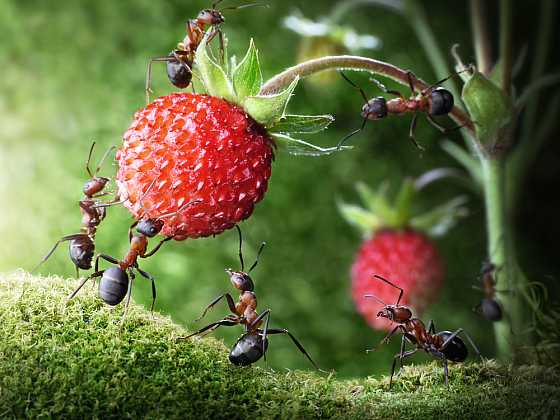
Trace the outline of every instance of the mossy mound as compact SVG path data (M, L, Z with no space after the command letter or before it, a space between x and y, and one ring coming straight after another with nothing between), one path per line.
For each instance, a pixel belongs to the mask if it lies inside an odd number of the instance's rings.
M227 361L227 347L212 337L176 342L174 338L186 331L162 316L152 316L141 307L133 305L123 326L119 324L122 313L120 307L112 311L97 298L94 288L88 286L68 305L65 300L77 282L56 277L46 278L33 277L23 272L0 275L0 327L3 335L0 344L0 412L2 417L60 417L255 418L456 418L537 418L560 416L560 372L542 367L504 368L492 362L451 366L449 390L443 385L441 367L436 363L406 368L389 392L387 378L340 381L334 375L302 372L275 372L263 367L237 368Z

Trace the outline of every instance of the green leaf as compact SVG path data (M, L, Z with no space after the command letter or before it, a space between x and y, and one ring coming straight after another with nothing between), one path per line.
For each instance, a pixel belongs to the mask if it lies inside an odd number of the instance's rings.
M253 39L251 39L248 51L242 61L235 68L232 75L234 88L237 96L237 103L242 104L246 97L257 95L263 82L262 75L258 58L258 53L254 44Z
M244 108L252 118L263 125L268 128L281 119L284 114L287 104L299 80L297 76L285 90L277 94L262 96L250 96L245 99Z
M350 224L361 230L364 235L371 235L373 231L378 230L381 226L381 220L375 215L367 210L355 205L338 202L337 206L343 218Z
M438 206L423 214L412 218L410 221L410 225L416 229L424 232L430 236L435 237L439 237L443 236L458 223L458 221L468 215L468 209L464 205L469 199L465 196L459 196L442 205Z
M503 93L498 86L477 71L464 85L462 95L464 102L475 125L477 136L479 140L482 144L487 144L494 140L499 130L509 123L512 111L510 101Z
M226 72L208 55L207 46L207 41L208 33L207 33L198 48L195 57L195 63L201 78L209 95L222 98L231 102L235 102L235 94L232 86L226 75Z
M348 150L352 148L351 146L344 146L340 148L336 147L324 148L315 145L299 139L295 139L287 135L276 133L270 133L271 137L273 137L279 148L284 148L289 153L293 155L310 156L318 156L327 155L341 151Z
M272 132L289 133L305 133L310 134L317 133L325 129L334 121L334 117L330 115L309 116L297 115L285 115L268 130Z

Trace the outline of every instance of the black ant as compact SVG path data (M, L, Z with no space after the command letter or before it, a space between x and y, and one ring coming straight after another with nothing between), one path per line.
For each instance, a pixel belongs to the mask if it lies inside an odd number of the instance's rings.
M295 337L286 328L274 329L268 328L270 317L270 309L265 310L259 315L256 310L257 300L254 290L254 284L249 274L258 264L259 257L265 247L265 241L261 244L255 261L248 271L244 272L244 262L242 254L242 236L241 229L236 225L239 237L239 256L241 267L241 271L234 271L226 268L226 273L230 276L230 280L233 286L241 292L237 305L230 293L222 294L212 301L204 310L202 314L196 321L202 319L210 309L225 297L229 308L233 315L229 315L218 321L212 323L185 337L178 337L178 339L187 339L205 332L210 332L221 326L230 326L241 325L245 326L245 332L236 342L230 352L229 359L232 364L240 366L246 366L256 362L265 355L268 345L268 335L275 334L287 334L300 351L305 355L315 368L319 369L308 353ZM264 328L259 328L264 321Z
M460 333L464 334L478 356L481 357L480 352L468 334L461 327L454 332L448 331L443 331L436 333L435 326L432 320L429 322L427 330L422 320L413 317L411 309L407 306L399 304L403 294L403 289L382 277L374 274L374 277L401 291L395 305L388 305L372 294L365 297L372 297L385 307L377 313L377 317L383 317L398 324L380 343L380 345L388 343L390 339L399 329L402 333L401 349L394 357L392 367L389 387L391 387L397 359L399 359L402 369L402 362L404 358L411 356L419 350L422 350L443 361L445 383L448 387L448 360L455 362L462 362L467 359L468 351L466 345L459 336ZM415 346L413 350L405 351L405 341Z
M118 304L127 296L123 320L126 316L131 296L132 282L135 278L135 270L142 276L151 281L152 291L152 298L151 311L153 311L156 298L155 278L138 267L138 258L147 258L155 254L162 246L166 242L174 238L174 236L168 236L162 239L151 251L147 253L148 240L160 233L165 223L163 219L174 216L201 200L194 200L185 204L175 212L163 215L156 219L151 218L134 222L128 229L129 245L129 250L121 261L113 257L105 254L98 254L95 259L95 268L93 273L82 281L67 300L71 300L79 291L88 280L100 277L99 294L102 300L109 305L114 306ZM99 270L99 259L103 259L115 265L104 270ZM155 178L144 195L148 193L155 182ZM135 227L137 233L132 233Z
M473 286L473 289L480 290L484 293L484 297L474 309L475 312L482 315L486 320L494 322L502 320L503 316L503 312L500 304L496 298L495 280L494 276L497 270L495 265L488 261L484 261L482 265L481 272L482 288L477 286Z
M411 97L407 99L403 94L395 90L389 90L382 83L375 79L371 79L384 93L396 96L396 98L388 100L381 96L376 97L368 100L364 90L351 81L342 71L340 75L355 88L359 90L365 102L361 113L363 120L361 127L344 137L338 144L339 148L351 137L364 129L367 121L383 119L389 115L401 115L407 113L413 113L413 117L410 125L409 136L414 145L420 150L424 150L415 139L415 130L419 111L424 113L431 124L444 134L463 127L463 124L452 128L445 128L435 121L434 116L446 115L450 113L454 106L454 99L451 92L438 86L449 79L469 69L465 69L455 73L418 92L415 90L414 81L418 79L411 71L407 72L408 83L411 91Z
M221 58L224 59L224 38L220 26L225 22L225 18L220 10L215 9L223 0L217 0L212 5L210 9L203 9L195 19L189 19L186 24L186 36L168 56L151 58L148 64L145 89L147 102L149 103L149 94L152 93L150 86L151 82L151 67L153 62L167 62L167 77L173 85L181 89L188 87L192 79L192 68L194 61L196 50L204 38L207 27L212 29L207 38L207 43L210 43L218 34L220 43ZM259 4L249 4L225 8L221 10L233 10L253 6Z
M76 276L79 277L79 270L89 270L92 266L92 262L95 249L95 236L97 228L106 216L106 211L104 207L98 206L99 202L97 199L108 194L103 191L110 179L105 177L99 177L97 175L105 159L115 146L110 147L102 157L93 174L89 166L93 151L96 143L94 141L91 146L86 164L86 170L90 177L83 187L83 192L85 196L79 203L82 216L82 226L79 233L64 236L56 242L54 246L32 271L37 270L54 252L60 243L70 240L69 247L69 255L76 267Z

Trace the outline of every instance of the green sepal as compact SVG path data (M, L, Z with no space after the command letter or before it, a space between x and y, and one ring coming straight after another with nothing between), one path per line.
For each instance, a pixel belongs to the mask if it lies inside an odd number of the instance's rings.
M208 55L207 46L207 41L208 33L207 33L200 44L196 52L195 58L195 62L201 78L209 95L219 97L231 102L235 102L235 93L232 85L223 69Z
M401 228L405 226L410 218L410 213L412 202L416 192L414 180L410 178L405 178L402 183L401 187L396 197L394 205L395 213L395 218L392 223L394 223L392 227L397 228Z
M303 156L318 156L327 155L353 148L350 146L323 148L299 139L295 139L286 134L276 133L270 133L270 135L275 141L279 149L285 149L289 154Z
M286 133L301 133L310 134L317 133L324 130L334 121L334 117L330 115L309 116L301 115L284 115L279 121L269 128L269 132Z
M499 87L480 73L476 71L473 76L465 83L462 94L463 100L475 125L476 132L479 142L485 145L494 140L499 130L510 122L512 109L510 101L503 93Z
M242 105L246 97L257 95L263 82L262 74L258 58L258 52L254 44L253 39L251 39L247 53L243 59L234 69L232 75L233 85L237 98L236 102Z
M249 115L258 122L267 128L274 125L284 114L288 102L300 78L296 77L285 90L277 94L262 96L250 96L245 99L244 108Z
M424 232L431 237L440 237L444 235L462 219L468 215L468 209L464 206L468 201L468 197L464 196L459 196L443 204L436 207L427 212L410 219L409 225L416 229Z
M343 218L350 224L358 228L366 236L370 236L372 232L380 228L381 226L381 219L377 216L369 211L359 206L341 202L337 202L337 206Z
M385 226L389 227L394 219L394 212L388 199L387 195L389 184L386 182L381 183L376 193L363 182L358 182L356 185L356 189L363 203L365 204L369 211L378 216L383 221Z

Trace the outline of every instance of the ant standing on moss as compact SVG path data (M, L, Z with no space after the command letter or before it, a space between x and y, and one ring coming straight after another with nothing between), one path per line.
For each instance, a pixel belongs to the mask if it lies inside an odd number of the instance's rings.
M204 38L207 27L212 28L207 39L207 43L210 43L218 34L220 42L220 48L222 63L224 60L224 38L220 26L225 22L225 18L220 10L215 9L223 0L217 0L212 5L210 9L205 9L200 12L196 19L188 19L186 26L186 36L168 56L151 58L148 64L145 89L147 103L149 103L149 94L152 93L150 86L151 84L151 67L153 62L167 62L167 74L170 81L173 85L181 89L188 87L192 79L192 68L194 61L196 50ZM225 8L221 10L234 10L253 6L259 4L253 3L249 4Z
M319 371L318 367L304 348L299 342L288 330L283 328L277 329L268 328L270 317L270 309L265 310L259 315L256 310L257 300L254 290L254 284L249 274L258 264L259 257L265 245L265 241L261 244L255 261L248 271L244 273L244 262L242 252L242 236L241 229L236 225L239 237L239 256L241 267L241 271L234 271L226 268L226 273L230 276L230 280L233 286L241 292L237 304L230 293L224 293L212 301L204 310L202 314L196 321L202 319L210 309L220 301L225 298L232 315L228 315L221 320L210 324L187 336L176 338L181 341L206 332L210 332L221 326L230 326L241 325L245 326L245 332L236 342L230 352L229 359L233 364L240 366L246 366L254 363L264 356L268 347L268 335L277 334L287 334L296 346ZM259 328L264 321L264 328Z
M373 276L378 279L399 290L399 297L394 305L388 305L373 295L364 295L375 299L385 307L377 313L377 317L383 317L397 324L379 344L387 344L395 333L400 330L402 334L402 338L400 351L394 357L391 372L389 388L391 387L397 359L399 359L402 368L403 359L411 356L419 350L423 350L427 353L443 361L445 383L448 387L448 360L455 362L462 362L467 359L468 351L466 345L458 335L463 333L478 356L482 358L478 349L468 334L461 327L454 332L448 331L443 331L436 333L433 321L429 322L427 330L422 320L413 317L411 309L407 306L399 304L403 294L403 289L382 277L378 275ZM415 346L413 350L405 351L406 341Z
M425 150L416 142L415 133L418 113L424 113L431 124L444 134L463 127L463 124L452 128L445 128L435 121L434 116L446 115L450 113L454 106L454 99L451 92L438 86L451 78L471 68L468 68L455 73L422 90L417 92L414 85L415 76L411 71L407 72L408 83L411 91L411 97L407 99L403 94L395 90L389 90L382 83L375 79L369 79L374 83L385 93L396 96L396 98L388 100L381 96L376 97L368 100L366 93L342 72L339 73L350 85L359 90L365 102L362 111L363 122L360 128L345 136L338 144L339 148L351 137L364 129L368 120L377 120L385 118L389 115L402 115L406 113L414 113L409 130L409 136L414 145L420 150Z
M64 236L56 242L54 246L32 271L33 272L39 268L54 252L60 243L70 240L69 247L69 254L71 259L75 265L77 279L79 276L79 270L89 270L92 266L93 257L95 250L95 236L97 228L106 216L105 206L98 206L99 202L97 199L109 193L103 191L110 179L105 177L99 177L97 175L103 163L108 155L116 146L110 147L104 154L94 172L92 173L89 166L93 151L96 143L93 142L89 151L88 158L86 162L86 170L90 177L83 187L84 198L79 201L80 210L82 215L82 225L79 233Z

